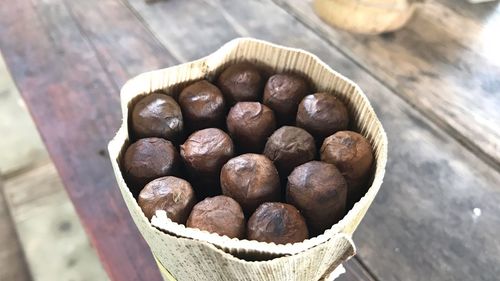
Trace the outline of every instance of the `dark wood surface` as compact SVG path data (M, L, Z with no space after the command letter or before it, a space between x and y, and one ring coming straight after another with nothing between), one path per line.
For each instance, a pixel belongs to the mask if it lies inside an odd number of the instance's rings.
M340 280L495 280L500 274L500 241L496 239L500 226L500 192L497 165L499 137L498 107L497 62L470 41L475 38L471 32L462 35L453 23L464 22L464 30L479 32L488 24L482 21L485 12L462 3L453 7L453 1L429 1L429 8L411 22L409 27L390 35L373 37L347 34L324 25L310 14L307 2L287 1L169 0L147 4L143 0L71 1L19 0L0 7L0 49L22 94L26 101L78 213L112 280L160 280L153 259L132 222L118 192L104 147L120 124L118 91L121 84L137 73L195 59L208 54L230 39L240 36L250 36L312 51L335 69L357 82L366 92L383 123L389 136L390 150L388 170L383 188L354 237L359 256L346 264L347 272ZM448 57L447 48L463 52L465 56ZM450 20L441 26L436 21L443 12ZM482 73L474 64L486 62L488 72ZM487 92L478 85L483 78L491 86ZM430 78L422 72L435 72L438 67L439 76ZM428 90L434 86L439 87L439 93ZM463 85L471 74L471 85Z
M500 12L492 6L491 15L470 19L452 10L468 10L481 9L481 5L473 6L462 1L447 1L448 6L436 1L427 1L415 15L405 28L397 32L376 36L364 36L333 29L318 18L313 11L311 5L312 0L273 0L312 29L371 74L447 132L455 136L461 143L497 168L500 168L500 149L498 142L500 135L498 128L500 121L500 100L497 95L500 84L500 58L494 54L498 49L498 43L493 42L500 27L500 21L493 19L500 16Z

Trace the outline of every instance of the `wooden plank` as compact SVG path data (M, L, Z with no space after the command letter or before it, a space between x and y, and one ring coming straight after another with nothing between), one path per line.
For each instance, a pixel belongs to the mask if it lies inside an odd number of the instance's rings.
M231 15L216 13L222 17L216 17L211 14L215 9L211 5L198 1L161 1L153 3L147 3L144 1L130 1L122 0L126 3L133 9L161 42L180 62L185 62L200 58L209 54L217 49L221 46L221 42L225 42L244 34L244 30L238 29L238 25L233 25L226 29L220 29L216 27L227 25L227 19ZM155 11L156 7L162 10ZM181 40L184 38L193 40Z
M5 200L3 190L4 186L0 178L0 245L3 245L0 249L0 280L6 280L27 281L31 280L30 274L24 258L20 244Z
M6 137L0 138L0 173L5 177L31 167L46 160L48 156L42 142L28 113L25 105L6 67L5 63L0 53L0 113L0 130Z
M379 36L366 36L353 34L332 28L320 20L311 8L311 0L305 1L295 0L289 1L273 0L318 33L326 40L355 61L399 95L446 131L454 136L463 144L495 167L500 169L500 148L498 144L500 139L500 101L494 94L500 90L500 58L498 54L497 31L500 27L500 20L479 24L473 20L461 16L441 4L429 1L405 28L397 32Z
M115 50L120 48L120 45L111 43L117 41L112 39L117 33L107 22L104 18L96 18L93 12L89 13L92 9L95 10L107 11L117 4L108 0L103 6L96 8L95 1L87 1L85 2L68 2L68 8L75 17L81 29L85 31L86 35L90 40L92 45L96 48L99 55L103 57L108 56L106 65L110 64L112 65L118 63L115 61L126 60L124 61L134 60L134 53L129 50L122 50L120 56L117 56ZM357 260L353 259L345 264L346 272L339 280L372 280L366 278L367 274L360 266ZM116 69L118 70L109 69L107 70L122 79L124 70L130 75L132 72L130 66L122 63L124 69ZM169 58L169 53L161 48L156 48L156 57L159 61L165 58ZM207 55L210 50L214 50L220 46L212 44L205 46L206 50L193 45L193 49L205 51ZM229 32L226 40L229 40L237 34ZM154 66L155 62L153 59L151 69L163 67L161 66ZM167 38L159 37L162 42L169 42ZM187 7L181 6L182 10L187 11L192 7ZM177 58L180 60L184 59L182 55ZM180 31L177 28L173 28L174 31ZM207 43L212 43L208 39ZM353 268L357 272L352 272ZM170 11L176 13L179 11ZM126 54L122 51L128 51ZM150 40L148 37L144 39ZM140 42L136 42L140 45ZM169 43L174 44L175 42Z
M333 67L358 83L367 93L388 132L390 147L388 172L383 189L358 230L354 238L359 250L359 258L370 270L378 280L459 280L463 279L494 280L500 273L497 265L500 261L500 243L496 237L500 224L499 219L495 214L499 212L500 191L497 187L500 175L472 153L464 149L462 145L401 99L376 79L324 40L284 11L268 1L240 1L237 5L232 1L189 1L205 8L190 10L190 19L208 16L226 19L220 26L193 25L186 17L166 17L169 13L176 14L185 1L161 1L148 6L139 0L129 0L130 4L142 17L151 28L158 38L168 38L179 46L188 46L174 51L187 58L197 57L204 54L206 50L196 50L195 46L204 37L194 36L180 36L174 31L160 27L159 21L168 26L173 21L187 29L196 30L194 34L219 34L212 29L248 35L312 51ZM225 43L225 35L209 37L213 44ZM484 210L478 217L478 210L473 208Z
M441 3L435 0L425 2L416 12L413 20L406 26L404 30L410 30L415 33L415 37L424 39L428 38L433 40L426 40L424 44L428 45L434 49L440 48L429 44L439 42L442 36L448 39L442 43L451 41L452 47L459 46L466 50L468 56L471 56L470 52L479 56L483 56L486 60L496 59L496 56L489 49L489 44L495 40L491 38L491 33L499 24L486 18L480 20L459 14L459 12L465 9L472 10L476 6L463 2L458 5L447 6L448 3ZM492 65L499 65L497 59Z
M95 50L100 62L119 88L129 79L134 76L146 71L163 68L173 65L177 61L128 8L120 1L100 1L96 0L82 1L73 1L51 0L55 3L64 3L75 20L84 36L89 40L89 43Z
M111 279L116 280L162 280L148 247L140 236L127 211L118 190L106 152L106 145L119 125L121 118L116 80L109 78L117 74L103 67L105 56L97 56L95 47L85 38L84 34L65 5L60 1L37 1L21 0L0 6L0 38L9 38L9 40L0 40L0 47L17 85L27 103L72 201ZM139 22L132 14L123 14L122 22L129 20L139 24L116 24L117 29L121 25L128 27L127 36L140 38L145 33ZM134 50L138 53L144 51L143 57L151 57L147 50L155 50L155 46ZM128 47L126 41L120 41L121 37L116 36L117 44L123 44L121 51ZM114 19L102 14L109 21L109 25L114 25ZM140 40L145 46L152 41Z
M40 281L65 280L109 280L97 258L95 251L91 246L79 221L72 205L61 183L54 166L50 163L6 181L4 191L15 226L19 235L22 246L33 280ZM50 256L50 262L47 262L46 258ZM17 279L0 279L1 280L19 280Z

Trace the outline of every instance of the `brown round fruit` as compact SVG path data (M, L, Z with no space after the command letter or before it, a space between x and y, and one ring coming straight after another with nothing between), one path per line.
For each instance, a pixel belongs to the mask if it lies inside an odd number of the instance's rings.
M218 78L217 85L221 90L229 104L232 105L241 101L257 101L261 99L264 80L259 68L252 64L247 62L234 64L225 69Z
M339 131L324 140L320 153L322 161L334 164L340 171L347 181L349 188L349 193L358 193L364 191L364 186L369 178L372 164L374 159L372 147L366 138L356 132L348 131Z
M274 203L265 203L259 206L253 215L249 219L247 227L247 239L270 243L281 244L294 243L301 242L308 238L308 231L306 223L304 219L296 208L290 204L272 202Z
M168 95L156 93L152 93L143 98L134 106L131 117L131 125L136 138L158 137L166 139L176 143L182 138L183 130L183 119L180 107L174 99Z
M278 173L272 162L265 156L257 154L243 154L228 161L222 168L220 179L223 194L236 200L241 206L246 214L252 214L258 206L265 202L278 201L280 196L280 182Z
M237 238L241 239L244 238L245 232L245 220L243 212L238 203L233 199L223 195L219 196L207 198L195 205L192 210L187 222L187 227L196 228L221 235L227 236L231 238Z
M318 161L312 161L295 168L288 178L287 191L287 202L294 205L299 209L306 219L313 232L318 234L329 228L343 217L345 211L347 191L347 185L345 180L334 165Z
M302 77L296 74L291 74L277 74L270 77L265 86L264 89L263 103L274 111L279 124L285 124L293 122L296 115L298 106L300 102L310 91L307 81Z
M148 219L151 219L157 210L162 210L166 212L168 217L173 221L181 224L185 223L196 201L195 195L190 183L185 180L172 176L168 176L153 180L144 187L140 193L138 199L138 203L141 208Z
M318 93L306 96L299 105L296 120L296 125L306 130L314 136L318 138L322 139L340 130L344 130L348 127L349 119L347 108L343 102L338 99L333 95L325 93Z
M316 154L316 148L314 138L307 132L301 128L289 126L284 126L274 132L268 140L265 146L264 153L275 165L281 177L287 177L293 169L298 166L314 159Z
M143 139L140 139L128 147L124 155L123 162L124 172L131 188L132 193L136 195L146 184L155 179L160 177L172 175L177 175L179 171L180 161L179 156L177 151L171 142L160 138L147 138Z
M220 128L224 126L225 110L225 103L224 98L220 90L215 86L206 80L202 80L192 84L183 89L179 96L179 104L182 110L186 126L191 131L199 130L205 128L215 127Z
M230 134L239 150L243 152L261 152L268 138L276 129L276 121L273 111L266 106L257 102L240 102L232 107L227 117L227 127Z
M185 142L180 148L182 157L187 167L192 171L196 173L208 175L216 175L218 176L222 167L234 154L234 146L232 140L226 133L219 129L213 128L208 128L196 132L190 135Z

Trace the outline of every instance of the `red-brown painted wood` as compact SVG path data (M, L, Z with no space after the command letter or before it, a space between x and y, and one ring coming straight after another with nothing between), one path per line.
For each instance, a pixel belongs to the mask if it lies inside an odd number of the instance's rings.
M134 73L172 64L171 56L154 57L158 50L163 50L162 46L155 41L137 18L119 1L88 1L85 5L98 2L104 6L95 6L87 11L86 20L92 19L96 30L88 30L75 21L75 16L82 17L81 11L60 1L43 1L15 0L0 6L0 48L18 87L29 108L43 139L82 222L98 253L104 266L112 280L162 280L150 251L134 225L118 190L106 151L107 143L119 127L121 116L119 104L118 85ZM127 51L135 53L135 57L144 60L121 61L117 58ZM103 31L112 36L89 41L89 37L99 38ZM111 41L113 48L105 48ZM106 10L112 3L114 8ZM134 44L142 44L140 49ZM134 66L130 69L123 65Z

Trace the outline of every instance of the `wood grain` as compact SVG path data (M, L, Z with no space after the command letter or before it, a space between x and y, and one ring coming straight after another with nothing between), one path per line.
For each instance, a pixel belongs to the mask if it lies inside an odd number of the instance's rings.
M72 205L62 185L53 164L47 164L6 181L4 192L15 227L19 236L29 269L35 281L72 280L76 281L97 280L108 280L94 250L89 243ZM50 263L44 260L50 256ZM13 278L0 280L19 280Z
M27 103L65 186L86 229L111 279L116 280L162 280L151 254L130 218L118 190L106 152L106 146L120 122L120 109L118 101L118 88L93 48L66 7L59 1L35 1L21 0L0 6L0 37L10 39L0 41L0 47L17 85ZM139 22L131 13L121 19L137 22L128 26L128 36L135 33L139 38L144 32ZM113 18L103 14L110 26L114 24ZM146 51L154 48L142 48L144 57L151 56ZM147 40L141 43L148 44Z
M0 280L6 280L27 281L31 280L30 273L26 264L20 243L6 202L4 196L4 186L2 181L0 178L0 245L3 245L0 249Z
M114 82L117 87L121 87L128 79L148 70L163 68L173 65L177 61L130 10L120 1L100 1L96 0L78 1L62 1L67 7L69 12L74 18L77 25L94 50L101 64Z
M447 132L451 134L472 151L495 167L500 169L500 110L500 99L495 95L500 89L500 58L497 54L498 44L490 45L496 37L495 33L500 27L500 21L493 21L488 24L482 24L459 15L444 5L430 1L420 10L404 29L396 32L379 36L366 36L353 34L332 28L320 20L314 13L310 5L311 0L307 1L294 0L290 1L273 0L310 28L318 32L327 41L356 62L400 96Z
M220 47L222 42L226 42L246 32L237 25L233 25L226 29L217 28L227 24L227 19L231 15L220 14L217 9L206 3L198 1L160 1L149 4L143 1L137 0L132 1L122 0L130 6L161 42L180 62L185 62L200 58L211 53ZM186 41L193 42L186 45ZM218 15L214 17L214 12ZM183 40L184 38L193 40Z
M464 276L478 276L479 280L493 279L499 274L497 266L500 248L495 238L499 228L499 221L493 214L498 213L498 191L494 188L500 179L498 174L431 123L342 53L272 3L252 1L238 2L166 1L146 5L142 0L130 0L130 5L146 25L175 58L184 61L207 54L234 36L253 36L313 51L333 67L359 83L367 91L389 134L391 163L384 189L355 236L361 259L379 280L415 279L460 279ZM124 49L119 40L104 40L107 33L99 33L91 28L94 21L78 11L78 6L61 6L57 0L36 1L36 10L26 0L0 6L0 35L9 41L0 40L0 46L16 81L27 101L79 213L100 252L113 280L158 280L144 245L140 245L135 228L130 222L116 188L106 155L101 155L106 143L119 123L119 109L116 96L118 79L114 76L134 70L115 70L106 66L119 59L112 55L104 56L104 50ZM144 36L140 21L124 11L122 20L138 22L127 26ZM97 21L111 29L113 18ZM484 214L471 216L473 207L481 208ZM152 47L145 49L160 51L159 57L167 52ZM108 49L97 48L99 42ZM127 249L120 249L119 244L127 245ZM102 222L94 220L97 213ZM140 267L142 276L137 276Z
M230 1L189 1L204 7L203 11L191 10L190 19L208 15L226 19L221 26L198 26L183 17L160 19L166 25L173 21L187 29L196 30L196 34L218 34L209 38L213 42L224 43L227 35L217 33L211 29L224 30L230 34L234 32L312 51L335 69L357 82L366 92L379 115L389 135L390 161L384 187L354 238L358 246L360 260L370 269L377 280L461 280L465 277L480 280L493 280L500 273L497 265L500 261L500 245L495 234L500 228L500 221L494 214L499 212L500 191L496 188L500 175L493 169L467 150L452 137L424 117L389 89L326 41L269 1L248 1L235 3ZM180 46L187 46L171 52L187 58L195 58L205 54L205 50L197 50L195 47L200 37L183 36L167 29L158 28L160 15L179 12L183 2L177 1L158 2L149 6L138 0L130 0L131 6L137 11L151 28L158 38L168 38ZM474 207L483 210L481 216L473 215Z

